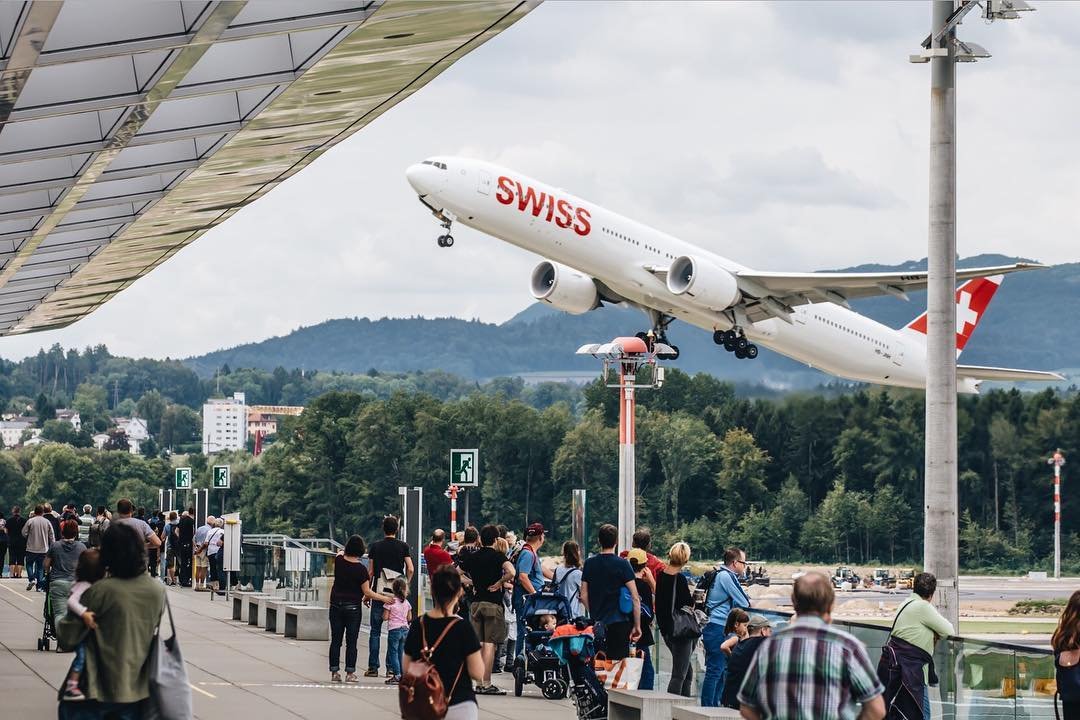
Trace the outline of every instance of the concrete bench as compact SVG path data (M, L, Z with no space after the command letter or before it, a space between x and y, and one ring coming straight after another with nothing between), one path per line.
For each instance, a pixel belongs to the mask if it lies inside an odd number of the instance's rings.
M283 597L272 595L258 598L256 605L256 613L257 617L256 622L257 626L266 628L267 624L267 614L270 604L283 601Z
M312 640L325 641L329 640L329 627L328 612L326 608L304 605L285 605L284 610L284 637L299 640Z
M267 632L271 632L280 635L284 635L284 608L288 605L294 605L298 603L288 601L280 597L273 597L265 599L265 610L262 603L260 603L260 615L264 616L264 622L262 625Z
M741 720L741 715L739 711L733 709L717 707L703 707L695 705L680 705L672 707L672 720L709 720L713 719L724 720Z
M245 598L250 595L254 595L259 596L266 595L266 593L247 591L236 591L231 594L232 604L232 620L237 621L246 620L246 615L244 611L244 606Z
M697 702L697 698L686 697L657 691L625 690L608 690L608 720L671 720L674 706L691 705Z
M256 625L258 621L258 604L261 599L272 596L263 593L246 595L243 600L242 607L242 620L247 622L248 625Z

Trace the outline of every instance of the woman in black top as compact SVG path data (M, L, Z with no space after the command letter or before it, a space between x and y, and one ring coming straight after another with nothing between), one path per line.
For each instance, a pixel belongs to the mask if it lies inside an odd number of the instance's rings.
M331 628L331 639L329 653L329 667L331 674L331 682L341 682L340 667L340 652L343 639L346 645L345 682L353 683L359 681L355 673L357 657L357 641L362 618L362 604L365 598L381 602L392 602L391 598L371 591L368 571L361 559L365 552L364 542L360 536L354 535L347 541L343 553L334 558L334 582L331 590L329 606L329 620Z
M449 565L439 569L431 578L431 590L435 607L416 619L411 623L404 647L403 672L407 673L411 663L420 659L423 643L422 637L426 637L429 644L433 645L449 624L453 623L445 637L435 650L431 659L442 681L447 697L448 710L445 720L478 720L478 711L472 681L483 683L484 665L480 651L480 643L470 622L461 620L454 612L463 594L460 575L456 567Z
M674 612L685 606L693 606L692 596L686 578L682 573L683 567L689 562L691 550L685 542L677 542L669 549L669 562L657 578L655 595L656 621L662 636L672 655L672 675L666 692L687 697L693 697L693 673L690 661L697 639L672 639Z

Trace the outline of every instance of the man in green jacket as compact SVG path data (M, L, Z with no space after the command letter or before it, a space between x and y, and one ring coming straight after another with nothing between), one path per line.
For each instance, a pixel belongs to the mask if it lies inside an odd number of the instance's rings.
M913 582L913 594L899 607L891 635L919 648L932 657L937 640L952 635L956 632L951 623L940 614L931 602L937 586L936 576L926 572L917 574ZM928 664L923 666L924 682L923 713L924 718L930 719L929 686Z

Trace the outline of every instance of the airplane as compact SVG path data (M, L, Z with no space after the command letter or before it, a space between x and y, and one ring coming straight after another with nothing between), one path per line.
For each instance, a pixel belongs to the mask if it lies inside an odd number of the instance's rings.
M557 188L489 162L440 155L409 166L405 178L446 231L436 239L440 247L453 247L452 226L455 221L546 258L532 270L530 288L535 299L572 314L582 314L609 303L637 307L648 315L651 327L637 336L670 347L665 330L676 318L713 333L714 342L741 359L757 358L759 345L841 378L889 386L925 388L927 313L896 330L851 310L849 300L885 294L908 300L907 292L927 288L927 271L855 273L758 271L654 229ZM958 358L1006 273L1045 267L1031 262L958 270L956 345ZM1063 381L1058 373L1020 369L957 365L957 392L977 393L983 381ZM658 357L678 358L677 346Z

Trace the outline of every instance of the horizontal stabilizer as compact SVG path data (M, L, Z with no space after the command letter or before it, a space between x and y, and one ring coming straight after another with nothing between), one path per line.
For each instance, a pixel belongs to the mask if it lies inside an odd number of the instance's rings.
M1052 382L1065 380L1064 376L1054 372L1007 368L964 365L957 365L957 377L983 381L1045 381Z

